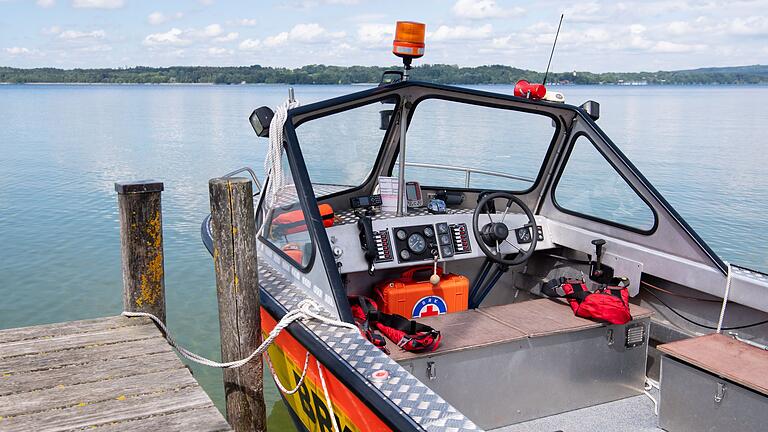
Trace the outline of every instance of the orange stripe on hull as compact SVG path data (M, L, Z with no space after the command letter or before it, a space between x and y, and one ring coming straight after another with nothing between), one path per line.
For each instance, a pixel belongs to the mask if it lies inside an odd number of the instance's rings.
M323 373L333 406L333 410L342 432L371 431L390 431L391 429L339 380L325 367ZM314 356L310 356L310 360L307 375L299 391L291 395L283 395L292 410L309 431L327 432L333 430ZM294 388L301 375L307 351L305 347L285 330L277 338L268 351L276 373L285 388ZM262 331L267 333L275 327L276 321L265 309L261 308Z

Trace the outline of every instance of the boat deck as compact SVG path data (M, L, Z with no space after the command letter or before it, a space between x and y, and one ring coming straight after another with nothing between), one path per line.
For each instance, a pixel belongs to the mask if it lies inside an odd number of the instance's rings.
M658 418L655 414L653 401L645 395L640 395L620 400L572 411L521 423L496 429L488 432L624 432L628 431L639 432L664 432L658 425ZM657 389L650 393L658 402L659 394Z
M230 427L188 370L171 349L156 326L149 319L137 318L112 317L13 329L0 330L0 430L5 432L90 430L101 432L124 430L145 431L230 431Z

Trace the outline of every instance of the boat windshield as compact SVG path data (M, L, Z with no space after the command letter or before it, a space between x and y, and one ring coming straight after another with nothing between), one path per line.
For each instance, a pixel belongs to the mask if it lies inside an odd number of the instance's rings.
M523 191L532 187L538 176L556 132L552 118L545 115L438 99L425 99L417 105L408 130L406 156L406 178L425 185L456 188L495 189L514 191Z
M390 109L392 105L384 105L379 102L373 103L305 122L296 128L296 134L301 147L309 175L316 194L320 196L361 185L371 173L382 145L386 130L381 128L381 110Z

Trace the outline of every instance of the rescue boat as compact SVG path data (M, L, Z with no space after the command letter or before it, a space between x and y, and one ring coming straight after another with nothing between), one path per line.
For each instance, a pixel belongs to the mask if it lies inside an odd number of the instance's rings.
M297 429L307 431L740 430L764 430L768 384L760 368L768 365L765 349L768 275L724 262L685 221L598 126L599 104L590 100L579 106L563 103L562 93L549 96L544 85L520 81L512 95L410 80L411 62L424 54L425 26L418 23L398 22L393 52L405 62L403 70L386 72L379 87L303 106L291 98L279 108L258 107L249 118L258 136L271 140L263 184L250 167L229 174L249 173L255 182L262 329L265 335L303 302L311 301L328 321L293 322L267 350L270 367ZM212 252L210 216L202 224L203 243ZM332 321L356 324L358 331L334 325Z

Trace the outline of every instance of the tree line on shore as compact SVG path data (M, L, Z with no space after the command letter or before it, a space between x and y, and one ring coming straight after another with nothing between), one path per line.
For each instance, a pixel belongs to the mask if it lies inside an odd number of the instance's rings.
M182 66L162 68L148 67L85 69L36 68L28 69L0 67L0 83L101 83L108 84L131 83L167 84L178 83L215 84L337 84L377 83L383 72L398 67L309 65L294 69L254 65L237 67ZM567 72L549 73L548 83L576 84L768 84L768 66L755 65L738 67L649 72L610 72L602 73L580 72ZM536 83L542 81L544 73L501 65L470 67L437 64L416 66L411 73L412 79L447 84L511 84L522 78Z

